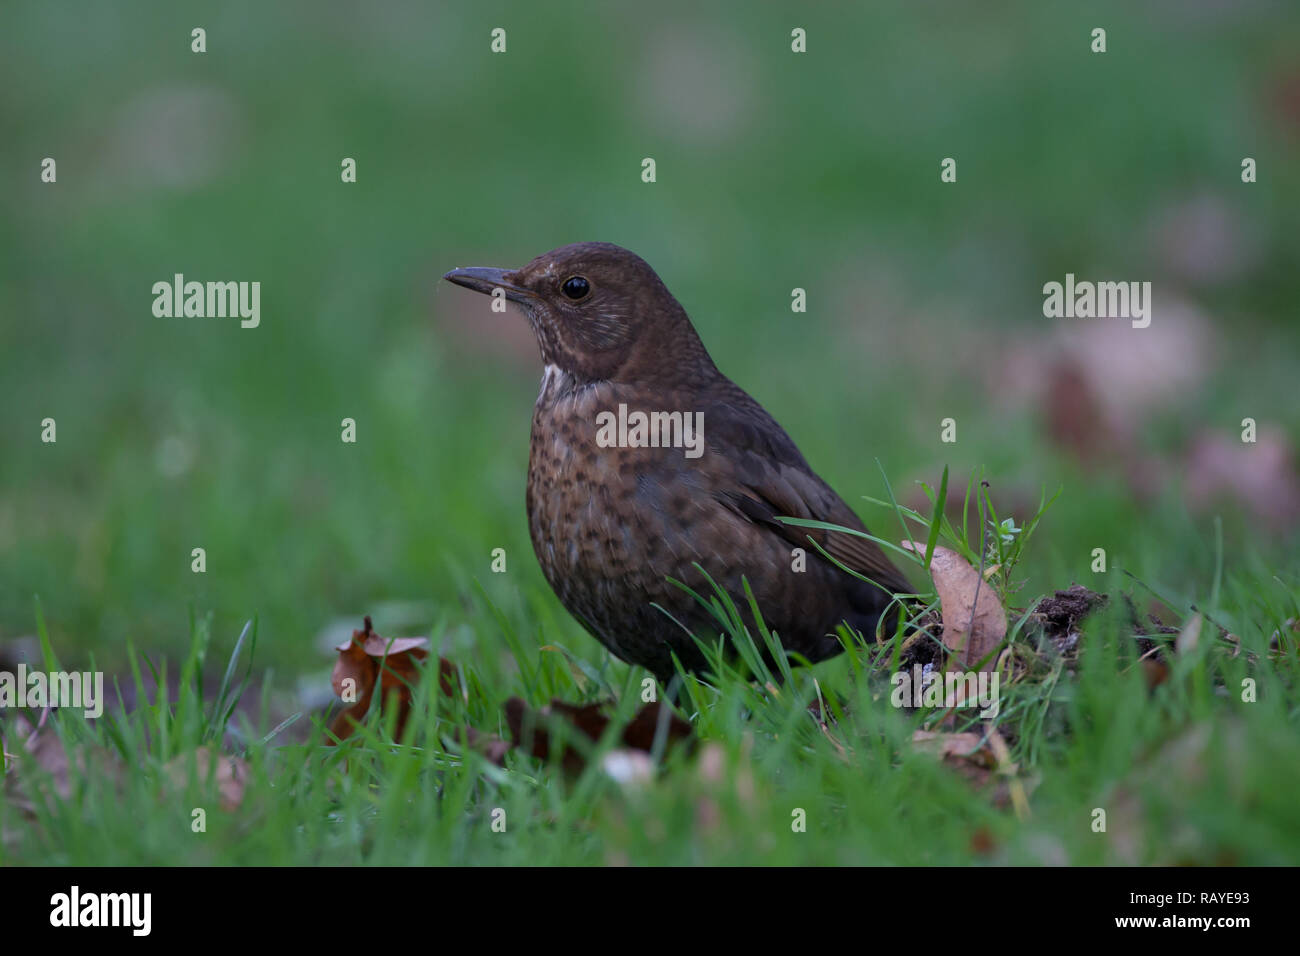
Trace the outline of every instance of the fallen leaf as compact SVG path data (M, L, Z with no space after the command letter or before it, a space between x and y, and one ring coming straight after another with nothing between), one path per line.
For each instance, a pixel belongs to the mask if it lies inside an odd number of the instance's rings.
M969 732L953 733L935 732L918 729L913 734L913 745L919 750L944 758L970 758L986 767L992 766L992 758L983 748L983 737L980 733Z
M1100 401L1093 386L1076 358L1066 353L1057 359L1046 378L1045 398L1041 403L1045 429L1050 440L1056 445L1069 451L1083 465L1092 466L1105 459L1106 455L1123 443L1102 411Z
M983 789L992 785L992 802L999 806L1011 805L1021 821L1029 817L1028 789L1035 781L1026 781L1020 777L1018 764L1011 762L1009 748L996 730L991 730L987 736L972 732L949 733L918 730L913 733L912 743L917 750L937 756L947 766L955 770L976 788Z
M352 637L337 647L340 656L335 665L331 681L336 695L342 697L349 691L357 693L356 700L336 717L330 728L333 735L326 743L333 744L335 739L345 740L353 733L370 708L377 681L379 685L381 709L394 705L398 711L395 736L400 738L407 722L411 705L411 688L418 676L419 663L428 657L428 639L423 637L386 639L374 632L370 616L365 616L363 629L353 632ZM452 663L439 658L439 685L444 694L453 695L458 684L458 672Z
M1149 691L1153 690L1169 679L1170 670L1163 660L1157 656L1150 656L1144 655L1141 660L1144 680ZM1155 655L1154 649L1150 654Z
M1180 632L1175 643L1175 650L1180 656L1194 653L1198 645L1203 622L1201 613L1195 613L1189 618Z
M505 703L505 717L515 746L529 745L531 755L542 760L550 759L552 747L551 738L546 719L557 705L561 714L575 727L590 739L597 739L609 721L600 715L598 704L577 707L553 700L552 707L545 707L533 712L524 701L517 697L512 697ZM560 757L562 765L566 770L576 772L581 770L586 761L572 747L565 747Z
M971 850L975 855L987 856L992 854L996 846L992 835L985 827L979 827L971 834L970 843Z
M347 739L370 708L379 665L365 651L361 643L356 642L355 638L342 646L332 674L332 684L335 695L343 699L349 694L356 695L355 700L335 718L330 729L333 735L340 740Z
M521 698L511 697L505 705L507 723L516 746L530 743L530 752L536 759L551 759L552 743L548 724L551 718L561 719L592 741L599 741L612 719L606 715L607 702L599 702L582 705L569 704L557 699L534 713ZM651 754L661 719L666 723L665 732L667 744L691 739L693 735L690 725L668 709L662 709L659 702L645 704L622 730L621 740L625 748ZM559 758L566 770L577 771L583 768L586 760L574 748L566 746Z
M20 712L14 719L12 729L14 745L22 750L15 758L15 769L34 766L48 774L55 791L61 799L67 799L71 794L69 757L60 738L51 725L47 723L49 712L48 708L42 712L39 722L34 727Z
M678 741L686 741L694 737L690 724L683 720L669 707L665 707L658 702L644 704L624 730L622 738L625 745L632 749L651 753L661 720L666 722L666 740L668 744Z
M48 708L42 711L39 721L34 727L22 713L16 713L7 725L6 755L10 762L3 780L5 800L28 817L36 816L36 802L47 788L60 799L67 800L73 794L72 773L75 764L76 776L80 779L96 778L117 782L122 776L123 766L113 753L91 745L83 745L70 754L48 718L51 712Z
M226 811L236 810L242 802L249 773L248 764L240 758L218 753L215 757L215 768L213 752L207 746L201 746L191 754L182 754L167 763L165 770L172 784L177 787L184 787L188 782L192 761L197 774L198 786L207 787L209 775L215 772L220 808Z
M1224 500L1234 503L1252 515L1264 526L1277 530L1285 530L1295 526L1300 517L1300 476L1296 464L1297 454L1282 429L1267 425L1260 425L1254 442L1242 442L1239 435L1208 429L1201 432L1193 442L1183 469L1186 501L1193 510L1208 511Z
M993 651L1006 635L1007 618L995 590L981 578L979 572L957 552L936 545L929 568L941 603L943 626L943 643L968 668L974 667ZM904 540L905 548L924 554L925 546ZM981 670L992 670L993 660L983 663Z

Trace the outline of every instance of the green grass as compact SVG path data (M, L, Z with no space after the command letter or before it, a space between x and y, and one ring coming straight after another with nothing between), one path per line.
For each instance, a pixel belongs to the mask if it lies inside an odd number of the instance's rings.
M643 672L615 662L585 660L553 646L527 646L511 631L527 618L482 614L477 650L458 659L468 697L442 694L426 672L412 685L413 716L401 740L393 739L393 712L373 708L355 736L332 747L318 714L295 742L294 720L271 716L274 687L262 685L260 706L234 708L257 641L251 620L233 646L216 694L205 698L203 674L212 644L209 619L196 620L173 700L165 672L156 672L158 690L129 713L117 707L97 722L66 709L54 713L49 727L72 757L62 791L36 762L20 760L7 781L31 802L29 816L13 800L0 802L4 861L95 864L953 864L970 862L1107 864L1290 863L1300 854L1300 824L1289 796L1300 781L1300 737L1296 735L1299 589L1283 581L1230 575L1197 602L1207 620L1195 648L1163 646L1169 677L1151 690L1140 665L1132 620L1118 598L1084 624L1077 652L1060 655L1015 626L1004 646L1017 660L996 718L983 722L966 710L948 727L940 710L904 711L889 705L888 674L907 635L900 632L868 650L850 640L848 653L817 669L791 668L779 654L775 674L758 651L778 648L750 594L759 633L751 632L728 594L700 595L741 653L730 660L705 641L711 674L686 680L680 706L693 726L697 744L656 753L652 778L621 785L601 762L642 700ZM596 745L574 740L588 759L579 774L534 758L515 749L500 768L464 744L463 727L506 737L502 705L512 695L532 703L613 698L615 722ZM978 787L912 744L915 729L971 730L1008 740L1014 773L995 768ZM220 741L247 764L242 801L222 810L216 775L205 768ZM1117 598L1132 582L1114 572L1103 583ZM935 539L958 547L961 533L950 523ZM916 619L935 603L932 589L921 590ZM1014 813L1007 788L1029 795ZM204 832L193 831L196 807L207 814ZM1105 833L1093 829L1097 809L1106 811ZM814 703L829 718L825 727L807 709ZM1254 702L1244 701L1245 680L1255 682ZM58 666L51 647L44 643L47 669ZM1210 621L1231 625L1229 640Z

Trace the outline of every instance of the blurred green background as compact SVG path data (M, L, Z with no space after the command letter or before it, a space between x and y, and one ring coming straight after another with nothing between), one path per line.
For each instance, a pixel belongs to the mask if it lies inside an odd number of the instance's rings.
M377 625L481 647L496 640L474 580L505 613L594 657L600 652L550 596L530 551L523 510L528 428L541 368L524 320L438 278L455 265L514 265L573 240L612 240L644 256L688 309L719 366L767 407L846 501L885 494L881 468L905 502L948 464L959 482L982 465L1005 514L1027 517L1043 489L1064 488L1029 554L1025 597L1089 578L1094 547L1177 603L1214 577L1216 516L1222 516L1225 573L1295 581L1300 270L1300 9L1293 3L1003 4L797 4L47 3L19 0L0 13L0 641L34 634L37 593L61 654L120 666L128 638L151 653L185 646L190 611L215 613L215 633L232 639L248 616L260 619L258 661L295 672L326 667L330 623L375 611ZM1070 272L1082 279L1152 281L1155 318L1145 331L1120 320L1044 319L1042 285ZM243 331L234 319L154 318L151 285L180 271L189 279L261 281L261 327ZM872 530L900 538L892 514L861 504ZM1240 421L1258 420L1259 444L1240 443ZM808 53L791 53L791 28L807 29ZM942 418L958 420L958 442L939 442ZM507 549L509 573L489 573L495 547ZM489 52L492 28L507 29L507 53ZM340 182L342 158L357 159L358 183ZM942 158L957 159L958 182L940 183ZM1107 29L1107 53L1089 52L1094 26ZM791 313L792 288L807 289L808 313ZM1258 183L1241 183L1244 156L1258 160ZM39 181L44 157L57 159L57 184ZM357 420L357 444L340 442L342 418ZM190 52L193 27L206 28L207 53ZM40 442L43 418L57 420L57 444ZM206 548L207 573L191 573L193 547ZM657 183L641 182L642 158L656 159Z

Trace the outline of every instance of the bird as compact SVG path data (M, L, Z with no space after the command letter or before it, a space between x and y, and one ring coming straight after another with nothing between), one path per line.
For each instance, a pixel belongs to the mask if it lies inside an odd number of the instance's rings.
M457 267L443 276L449 282L520 306L536 338L544 368L532 419L525 504L531 541L543 574L565 609L615 657L648 670L664 687L682 672L708 672L708 659L699 642L735 653L725 628L691 592L708 601L717 587L731 597L761 654L771 663L744 589L748 583L762 619L793 663L818 663L844 650L836 631L842 623L868 638L895 627L900 606L894 595L912 593L907 579L868 535L862 520L811 467L782 427L759 403L718 369L682 305L643 258L611 242L579 242L548 251L520 268ZM857 534L793 525L782 518L812 520L851 529Z

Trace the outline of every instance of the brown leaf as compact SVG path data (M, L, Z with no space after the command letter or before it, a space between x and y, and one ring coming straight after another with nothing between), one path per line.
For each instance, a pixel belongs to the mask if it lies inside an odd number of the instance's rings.
M23 768L34 766L48 774L55 792L60 798L67 799L71 794L69 757L58 735L47 722L49 710L45 709L35 727L19 712L10 726L11 734L7 747L20 752L8 755L14 759L15 778Z
M916 749L938 756L944 764L957 772L976 788L992 787L991 793L994 804L999 806L1012 805L1021 820L1028 818L1029 810L1026 782L1020 778L1018 766L1010 760L1009 748L996 730L991 730L987 736L972 732L950 733L916 730L913 736L913 744Z
M946 760L951 759L969 760L987 769L993 765L991 753L983 749L983 738L981 734L972 732L952 733L934 732L917 729L913 735L913 744L918 750L933 754Z
M337 647L340 655L332 675L332 684L336 695L343 697L345 681L352 680L358 698L332 721L330 731L339 740L345 740L352 734L371 706L377 677L380 691L380 707L397 707L396 737L400 738L407 722L411 705L411 685L417 680L419 663L428 657L428 639L423 637L386 639L374 632L370 616L365 616L363 629L353 632L352 637ZM453 694L458 681L458 672L452 663L439 658L439 684L444 693ZM333 744L333 737L326 742Z
M1300 520L1300 475L1296 463L1297 455L1286 434L1280 429L1266 424L1259 426L1255 442L1242 442L1239 434L1209 429L1204 430L1195 438L1182 470L1187 504L1195 511L1211 511L1225 501L1232 502L1253 515L1262 526L1278 531L1289 530Z
M356 646L347 652L342 652L335 666L332 682L337 695L341 697L348 689L359 693L357 698L349 707L338 714L331 725L330 730L333 736L327 742L332 745L335 737L343 741L350 736L369 709L373 694L378 665L368 657L360 647ZM352 688L345 687L344 681L350 679L354 682Z
M668 744L678 741L688 741L694 736L691 725L682 719L670 708L661 708L660 702L652 702L644 705L624 730L622 737L624 744L630 749L651 752L662 712L667 710L667 720L666 739Z
M337 715L330 728L332 734L341 741L350 736L369 709L378 672L378 663L365 653L363 646L355 641L355 632L354 639L341 646L339 658L336 662L332 676L332 684L335 694L341 698L347 690L356 693L356 699L349 707ZM346 681L351 681L351 687L347 686Z
M996 848L995 840L987 828L980 826L971 835L969 846L974 854L982 856L990 856Z
M27 817L35 818L38 800L46 782L39 778L47 775L49 789L62 800L73 795L72 770L79 779L96 779L101 782L120 782L124 774L124 767L114 753L86 743L71 751L66 750L58 734L48 720L51 710L45 709L34 727L21 712L14 714L5 725L4 747L11 762L3 779L4 800Z
M583 705L576 705L553 699L549 707L542 709L542 713L555 713L560 715L594 741L599 739L610 722L610 718L600 712L605 705L602 701Z
M1141 661L1144 680L1149 691L1153 690L1168 680L1170 673L1169 668L1162 659L1157 656L1148 656L1144 655Z
M1175 650L1180 655L1190 655L1195 652L1198 645L1203 623L1203 619L1201 613L1194 613L1185 623L1175 642Z
M550 759L552 744L546 718L553 713L563 718L592 740L598 740L609 720L599 713L600 704L577 706L553 699L551 706L533 712L522 699L513 696L505 703L505 716L515 746L531 745L529 752L541 761ZM566 746L560 757L562 765L566 771L579 772L585 764L583 757L574 749Z
M516 745L524 745L526 731L531 729L531 752L534 757L545 760L550 758L552 745L547 726L547 717L561 718L593 742L599 741L612 719L604 713L608 702L574 705L555 699L549 705L533 713L521 698L511 697L505 705L507 723ZM651 753L661 713L661 705L656 701L642 707L622 731L621 740L628 750ZM689 724L668 710L666 737L668 744L692 739L693 733ZM571 747L565 747L561 761L566 770L581 770L585 763L581 755Z
M1066 355L1059 358L1047 377L1046 395L1041 404L1048 436L1057 445L1071 452L1083 465L1090 466L1102 461L1121 442L1103 412L1093 386L1075 357Z
M362 646L366 654L378 660L386 657L391 661L397 662L414 657L420 660L427 656L428 639L424 637L385 639L372 632L363 639Z
M228 812L238 808L242 801L249 773L248 764L240 758L217 753L213 767L213 753L207 746L201 746L192 754L183 754L168 762L165 769L174 786L183 787L188 783L191 761L194 761L199 787L207 786L210 774L215 772L220 808Z
M979 572L957 553L936 545L929 568L941 603L943 623L943 643L968 669L977 664L991 652L1005 637L1007 629L1006 615L994 589L981 579ZM924 554L925 546L904 540L903 547ZM981 669L990 671L995 664L990 658Z

